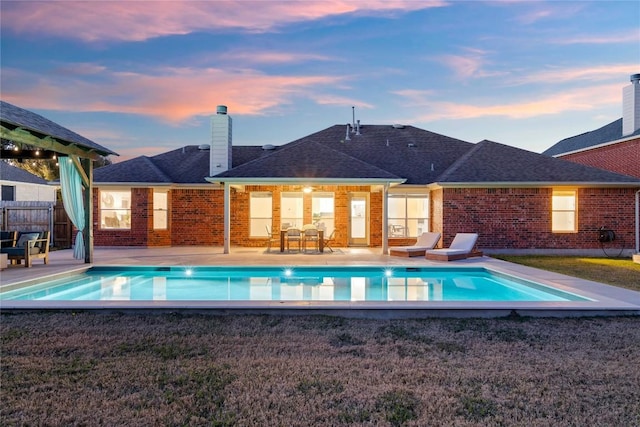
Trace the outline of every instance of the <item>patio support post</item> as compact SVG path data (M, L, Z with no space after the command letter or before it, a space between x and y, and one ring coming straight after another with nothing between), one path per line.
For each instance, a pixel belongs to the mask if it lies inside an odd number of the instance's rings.
M224 218L224 245L223 254L229 254L230 232L230 186L228 182L224 182Z
M85 158L81 160L83 172L86 174L85 192L84 190L85 220L86 228L83 236L85 249L85 263L93 263L94 248L93 243L93 165L93 161L89 158Z
M383 186L383 191L382 198L383 196L382 205L382 254L385 255L388 253L388 191L389 185L388 183Z

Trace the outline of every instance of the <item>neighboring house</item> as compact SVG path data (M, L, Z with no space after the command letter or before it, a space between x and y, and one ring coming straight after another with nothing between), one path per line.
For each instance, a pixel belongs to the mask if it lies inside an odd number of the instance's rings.
M23 169L11 165L4 161L0 161L0 183L2 190L1 198L2 202L35 202L56 203L56 194L57 188L49 183L45 180Z
M166 246L201 245L258 247L268 244L268 230L314 223L323 226L327 235L335 229L335 246L382 247L412 243L422 231L442 232L441 246L448 246L457 232L479 232L478 247L488 252L513 251L534 252L599 251L598 230L603 226L614 230L621 240L634 241L634 195L640 188L640 179L586 166L488 141L473 144L410 126L394 125L336 125L281 146L232 146L231 119L222 105L212 120L212 145L188 146L151 157L140 157L94 170L94 237L96 246Z
M0 205L0 223L3 230L50 230L52 226L53 207L56 202L57 187L50 184L45 180L27 171L11 165L4 161L0 161L0 183L2 191Z
M631 84L623 88L623 117L595 130L561 140L543 153L547 155L582 164L633 176L640 177L640 74L635 74L630 76Z

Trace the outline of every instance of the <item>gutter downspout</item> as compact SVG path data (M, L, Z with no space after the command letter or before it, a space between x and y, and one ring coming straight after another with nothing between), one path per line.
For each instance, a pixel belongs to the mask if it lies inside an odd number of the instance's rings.
M224 245L223 254L229 254L230 238L230 185L228 182L224 182L224 207L223 205L224 213Z
M388 252L388 195L389 183L386 183L383 187L382 198L383 196L382 211L382 254L387 256Z
M639 190L637 191L636 192L636 253L640 255L640 190Z

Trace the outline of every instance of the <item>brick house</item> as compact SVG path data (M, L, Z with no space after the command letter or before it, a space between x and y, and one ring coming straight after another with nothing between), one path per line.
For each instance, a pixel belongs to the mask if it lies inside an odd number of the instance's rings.
M600 168L623 174L640 177L640 74L635 74L630 77L631 83L623 88L623 117L595 130L563 139L542 153L547 155L586 165Z
M632 242L634 234L634 193L640 189L640 179L578 164L489 141L474 144L410 126L396 125L336 125L281 146L233 146L231 118L222 105L212 119L212 145L187 146L151 157L144 156L94 170L94 237L96 246L171 246L200 245L223 246L228 253L230 246L266 247L269 233L290 225L318 224L329 234L335 230L334 246L380 247L385 254L390 245L411 244L422 231L439 231L444 235L439 245L447 247L457 232L479 232L478 248L489 252L512 251L531 252L572 251L587 252L599 250L598 229L603 225L613 229L622 239Z
M623 88L622 105L623 117L595 130L587 132L561 140L542 153L543 154L585 165L603 169L640 178L640 74L634 74L629 77L631 83ZM635 251L634 260L640 263L640 208L640 193L636 192L635 201L635 219L636 226L635 239Z

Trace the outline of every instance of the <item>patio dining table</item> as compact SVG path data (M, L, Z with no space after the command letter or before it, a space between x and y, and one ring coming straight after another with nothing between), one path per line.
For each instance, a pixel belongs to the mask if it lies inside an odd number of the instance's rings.
M318 245L319 251L320 253L324 252L324 230L318 230ZM285 246L287 230L285 229L284 229L280 231L280 252L284 252L285 250Z

